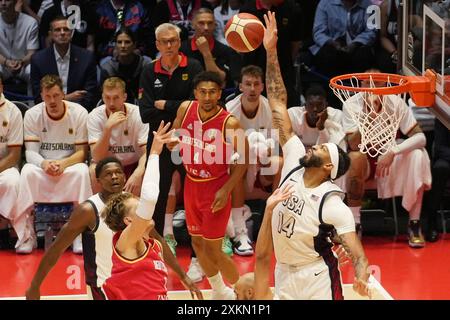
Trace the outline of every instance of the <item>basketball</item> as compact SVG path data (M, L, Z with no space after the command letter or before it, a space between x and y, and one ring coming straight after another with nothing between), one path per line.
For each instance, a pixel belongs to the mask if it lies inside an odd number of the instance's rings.
M225 38L230 47L239 52L249 52L254 50L260 46L263 40L264 32L264 27L261 21L255 16L251 14L245 13L240 13L235 15L230 19L226 25L225 30Z

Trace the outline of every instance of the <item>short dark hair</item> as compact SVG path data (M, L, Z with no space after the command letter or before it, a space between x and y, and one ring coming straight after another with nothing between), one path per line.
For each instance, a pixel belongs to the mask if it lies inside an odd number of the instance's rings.
M119 29L120 30L116 32L115 37L115 41L117 41L118 36L122 34L126 34L131 40L134 44L137 42L137 38L135 33L128 27L123 27L123 26Z
M311 96L320 96L326 98L327 96L325 89L320 85L318 84L313 84L315 85L311 85L306 91L305 96L306 99Z
M242 68L240 74L240 80L241 84L244 76L260 77L263 82L264 80L264 74L263 70L259 66L253 65L249 65Z
M351 162L351 160L347 153L341 148L338 145L337 147L339 155L339 162L337 174L335 180L344 175L348 170L350 166Z
M193 16L193 20L195 20L198 15L203 14L208 14L213 15L213 16L215 20L214 13L210 8L204 7L202 7L200 8L194 12Z
M117 163L123 171L123 166L120 160L115 157L110 157L112 156L101 159L96 165L95 170L95 174L96 178L99 178L104 166L110 163Z
M50 23L49 25L51 31L53 28L53 23L57 21L68 20L68 18L60 14L51 19Z
M193 80L193 83L195 90L199 84L199 83L204 82L213 82L217 84L221 89L223 85L223 81L219 73L211 71L203 71L196 75Z

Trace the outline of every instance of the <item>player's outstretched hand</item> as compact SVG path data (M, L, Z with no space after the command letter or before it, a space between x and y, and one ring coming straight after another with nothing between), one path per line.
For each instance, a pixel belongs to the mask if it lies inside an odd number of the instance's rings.
M277 50L277 23L275 17L275 13L270 11L268 11L264 16L265 25L263 42L264 48L268 51L273 50Z
M199 289L191 279L186 275L181 280L182 283L185 288L190 291L191 296L194 301L195 299L196 297L197 299L198 300L204 300L202 292Z
M287 199L292 195L294 191L293 186L289 184L286 184L280 188L277 188L267 200L266 203L266 208L273 210L273 209L278 203Z
M168 132L169 129L171 125L171 123L164 124L164 121L161 121L161 122L157 130L158 131L153 131L154 139L153 137L153 142L151 147L150 154L160 154L164 145L164 144L168 143L172 141L172 136L173 130Z

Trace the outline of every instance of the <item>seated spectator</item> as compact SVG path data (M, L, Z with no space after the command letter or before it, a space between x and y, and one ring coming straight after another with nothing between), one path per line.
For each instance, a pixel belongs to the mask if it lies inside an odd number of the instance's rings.
M53 19L58 16L68 17L69 23L73 23L76 25L70 25L69 27L72 33L72 42L73 44L95 53L96 14L91 5L90 5L84 0L53 0L53 5L45 11L40 22L39 31L40 39L44 45L42 47L47 47L51 46L52 40L51 36L49 35L50 25ZM73 7L78 7L79 12L73 10Z
M291 107L288 111L294 133L300 138L307 150L313 146L330 142L334 143L346 152L347 148L345 138L345 133L342 126L342 111L328 106L327 99L327 95L324 89L319 85L313 85L305 92L305 97L306 101L305 106L299 107ZM334 182L342 189L345 190L345 175Z
M351 163L347 176L347 202L353 214L357 233L361 235L360 215L361 203L365 188L365 181L376 177L378 197L382 199L398 196L403 196L402 205L409 213L408 233L409 245L414 248L420 248L426 246L422 233L420 220L423 192L431 187L430 159L425 149L426 139L411 110L403 100L396 95L387 95L383 97L384 105L382 106L378 96L360 92L349 98L343 105L343 127L346 133ZM409 137L403 141L397 141L397 145L386 153L375 158L368 156L360 151L358 146L361 142L361 134L356 123L351 115L351 111L355 112L371 106L378 114L382 107L387 111L396 108L404 108L404 114L398 127L402 134ZM376 117L371 121L385 121L383 117ZM374 82L373 86L384 86L385 83ZM362 86L369 86L368 81L363 81ZM368 70L372 72L380 72L377 70Z
M98 17L98 28L96 36L97 57L100 59L107 57L117 56L117 52L114 51L115 47L115 34L123 27L127 27L133 32L137 34L136 38L140 40L137 44L137 49L141 55L145 55L154 58L155 50L153 46L154 42L153 28L150 19L149 14L139 1L132 0L128 1L120 0L102 0L97 6L96 12Z
M225 27L229 20L235 15L239 13L239 10L244 1L242 0L222 0L221 5L217 6L214 10L214 17L216 22L215 39L223 44L228 46L224 33L225 33Z
M112 77L105 80L103 84L103 92L102 97L105 104L94 109L88 116L87 125L90 149L91 150L92 162L90 167L91 181L92 188L94 193L99 192L100 186L96 180L95 173L96 163L107 156L115 156L120 160L124 167L124 171L127 179L124 190L133 194L139 196L141 189L142 181L145 169L146 155L146 146L149 128L147 124L144 125L140 117L138 106L132 104L126 103L126 91L125 82L119 78Z
M187 56L195 59L201 62L206 71L213 71L219 73L224 81L225 79L227 87L234 87L234 81L232 80L239 78L236 74L240 68L239 60L240 58L233 50L214 39L215 21L213 11L207 8L202 8L195 12L192 23L194 30L194 36L190 39L183 41L180 50Z
M43 76L50 74L60 75L63 85L63 90L65 94L65 100L80 104L88 110L94 108L97 100L98 92L96 66L96 61L93 53L85 49L79 47L71 43L71 32L68 26L68 19L62 16L57 16L51 23L51 28L49 34L53 41L53 45L36 53L31 60L31 79L35 100L38 104L41 100L40 94L40 81Z
M18 237L16 248L16 253L29 254L37 246L32 213L34 204L39 202L48 203L70 202L81 203L92 195L88 166L85 163L88 150L86 125L88 113L81 105L64 100L63 84L60 78L54 75L45 75L41 81L41 94L43 102L34 106L27 111L24 118L24 137L27 163L22 167L16 213L14 219L14 227ZM72 250L76 253L82 253L81 236L75 239Z
M300 104L299 94L296 88L296 80L293 60L297 57L301 43L300 41L303 33L302 16L299 5L293 0L248 0L240 7L240 12L250 13L256 16L264 24L264 16L269 10L275 13L277 24L277 34L278 36L277 49L281 72L288 94L288 108ZM260 47L251 52L243 54L243 66L252 65L256 65L262 68L265 73L266 67L266 53L262 44Z
M430 191L426 196L426 202L425 209L428 215L428 229L426 235L426 240L430 242L435 242L440 238L437 229L437 212L442 202L447 183L450 177L450 132L448 128L437 119L436 119L435 123L433 164L432 167L432 187Z
M38 36L38 25L35 19L25 14L16 12L14 7L17 0L11 0L0 2L0 28L1 32L0 39L0 72L3 76L3 80L5 81L11 78L18 78L25 82L29 85L30 81L30 58L39 47ZM27 90L31 93L30 86Z
M0 79L0 123L2 123L2 128L0 131L0 215L0 223L4 218L12 224L14 223L13 217L18 194L20 177L18 169L18 164L21 158L21 152L23 141L23 124L21 111L12 103L6 99L3 93L3 86L1 76ZM4 230L0 226L0 231Z
M359 72L363 72L373 66L374 62L373 46L376 40L376 31L369 29L367 22L368 16L365 9L372 3L367 0L321 0L317 8L314 23L313 32L314 44L309 48L314 57L314 63L322 72L331 77L341 74Z
M162 0L156 4L151 20L155 29L163 23L170 23L179 27L181 31L180 33L180 37L183 41L190 38L195 34L191 23L195 12L203 7L210 7L209 3L204 0Z
M126 85L127 102L135 104L138 98L139 80L143 67L151 63L149 60L145 59L136 52L136 46L137 40L135 35L129 28L122 28L117 32L115 42L116 44L117 56L108 61L107 61L100 66L101 70L101 78L100 83L102 84L104 80L110 77L118 77L125 81Z
M244 204L245 200L250 199L266 199L278 184L280 178L278 169L281 169L281 161L280 157L271 155L271 146L267 140L271 137L270 130L272 127L272 113L267 98L261 95L264 89L264 75L262 69L256 66L249 65L243 68L241 72L241 77L239 88L242 93L226 104L226 109L239 120L241 126L246 132L248 138L250 151L250 163L247 170L247 173L236 186L232 193L232 201L231 220L229 226L229 236L234 238L234 252L240 255L247 256L253 254L253 250L246 225L246 221L249 217L249 213Z

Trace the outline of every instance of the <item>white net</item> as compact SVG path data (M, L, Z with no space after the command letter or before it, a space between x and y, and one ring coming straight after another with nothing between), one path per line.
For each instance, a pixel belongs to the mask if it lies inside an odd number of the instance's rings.
M363 82L355 77L349 78L345 81L338 80L336 84L347 87L340 88L329 85L335 94L341 101L346 109L350 113L353 120L357 125L361 136L361 141L359 145L359 150L363 153L367 154L372 157L383 155L393 148L396 144L396 137L400 122L407 111L405 107L406 92L398 94L382 95L371 92L369 88L391 87L398 84L392 84L387 76L387 82L374 81L370 75ZM363 87L365 91L361 92L351 89Z

